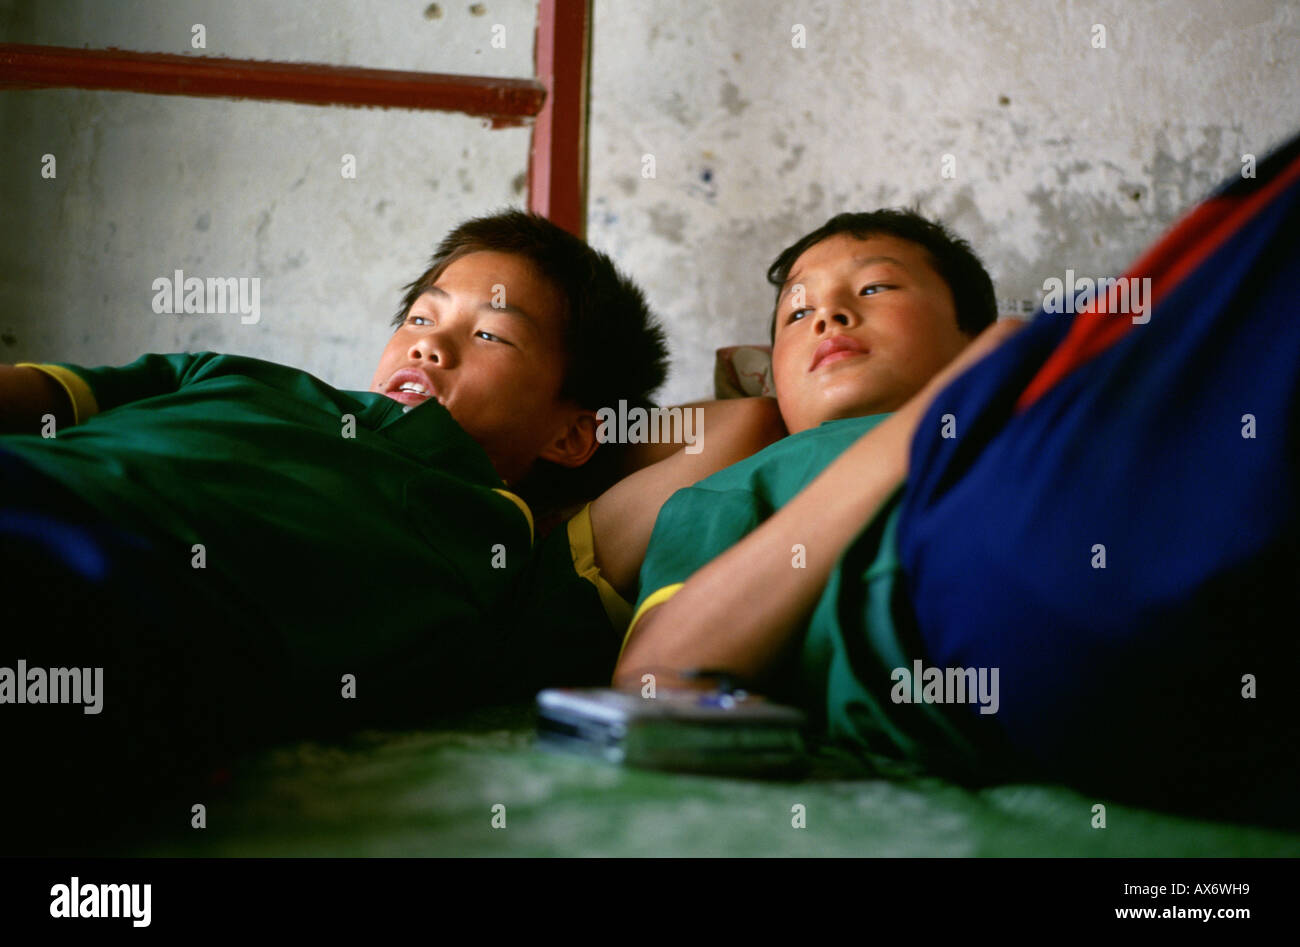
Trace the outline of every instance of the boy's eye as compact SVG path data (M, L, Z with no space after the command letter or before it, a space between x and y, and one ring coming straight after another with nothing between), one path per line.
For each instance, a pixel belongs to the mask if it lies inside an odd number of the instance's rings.
M875 295L874 291L892 288L886 284L877 284L879 283L867 285L861 290L860 295Z
M410 318L410 322L415 325L433 324L431 320L424 316L412 315Z
M801 319L807 313L813 311L809 308L802 308L804 309L799 309L792 312L787 319L787 324Z
M484 330L478 330L475 334L480 337L485 338L486 340L498 342L506 344L511 344L507 340Z

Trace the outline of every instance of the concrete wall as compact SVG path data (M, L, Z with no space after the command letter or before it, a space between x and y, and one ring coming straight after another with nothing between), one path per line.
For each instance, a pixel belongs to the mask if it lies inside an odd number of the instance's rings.
M487 130L468 116L393 110L348 109L120 93L43 90L0 92L0 201L7 223L0 231L0 361L57 360L88 364L125 364L147 351L213 350L252 355L300 366L343 388L367 388L404 285L422 271L436 242L457 220L523 201L528 129ZM49 0L0 4L0 38L10 41L512 76L532 76L535 6L532 0L492 0L487 4L328 0L276 3L245 0ZM177 270L201 277L256 276L261 279L260 322L244 325L239 314L158 315L152 310L153 281ZM191 50L191 26L206 26L206 50ZM57 178L41 178L42 155L55 154ZM342 155L356 156L356 179L342 176ZM504 49L490 45L495 24L506 26Z
M975 245L995 279L1000 298L1035 298L1045 279L1070 267L1081 275L1115 275L1183 210L1228 175L1240 173L1242 153L1260 154L1300 127L1300 5L1292 0L1145 0L1089 3L934 0L717 0L713 2L596 0L591 152L590 239L614 252L646 285L670 326L676 368L666 393L675 400L709 394L713 349L740 341L766 342L773 296L762 275L781 249L837 212L908 203L944 220ZM1094 24L1106 26L1106 48L1093 48ZM955 178L940 176L945 153L955 158ZM655 156L655 178L642 177L644 155ZM795 24L806 30L806 49L793 48Z
M915 203L974 242L1007 299L1032 299L1049 275L1115 273L1194 200L1300 126L1300 4L1294 0L982 3L929 0L711 0L596 0L591 103L589 237L642 283L669 327L675 358L667 401L710 394L713 348L738 341L765 341L771 297L762 272L781 248L837 211ZM402 283L417 274L435 242L458 219L521 201L529 132L523 129L488 131L467 117L67 91L0 93L0 361L46 358L94 364L127 362L145 351L212 348L296 363L345 388L366 386ZM0 39L189 53L192 24L207 26L207 54L521 76L532 74L533 0L486 0L482 3L140 0L0 2ZM238 316L165 316L152 312L152 281L181 267L189 275L262 277L261 321L241 326ZM58 178L41 179L41 155L56 154ZM344 152L358 158L357 180L339 174ZM491 48L490 30L505 25L506 49ZM1095 23L1106 27L1106 48L1094 48ZM942 177L943 155L952 155L955 177ZM642 176L653 154L655 177ZM800 25L807 45L793 46Z

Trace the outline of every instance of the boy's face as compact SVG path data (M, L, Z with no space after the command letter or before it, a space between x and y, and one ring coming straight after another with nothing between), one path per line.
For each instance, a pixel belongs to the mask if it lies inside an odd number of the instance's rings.
M404 404L417 405L433 397L445 406L460 426L484 448L500 476L510 483L520 479L539 457L573 467L587 460L596 443L574 445L574 426L594 428L594 414L559 398L566 364L563 336L565 313L562 295L529 259L506 253L481 250L456 259L415 302L383 352L370 388Z
M810 247L796 260L778 301L773 349L774 381L782 416L790 433L815 427L824 421L889 412L898 409L971 340L958 329L953 295L922 246L886 234L862 239L839 233Z

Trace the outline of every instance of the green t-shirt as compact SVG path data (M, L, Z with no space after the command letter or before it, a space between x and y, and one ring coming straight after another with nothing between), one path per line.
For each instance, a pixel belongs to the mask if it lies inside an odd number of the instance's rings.
M337 390L305 372L257 359L208 353L145 356L125 367L38 366L61 382L74 401L77 423L51 438L29 435L0 437L0 446L89 502L111 521L150 540L161 557L180 564L182 580L218 589L233 611L266 634L266 651L282 655L282 671L298 695L321 695L321 712L333 707L356 724L414 723L441 708L528 696L571 659L589 668L588 649L609 646L615 631L597 621L529 623L520 611L550 603L601 603L562 555L534 556L531 511L501 482L485 453L434 399L411 409L379 393ZM357 698L346 711L337 697L343 675L355 675Z
M902 489L894 493L837 563L801 637L798 665L776 679L774 696L795 702L808 712L815 726L833 739L885 754L966 771L975 759L975 748L966 733L965 708L952 709L925 703L895 703L891 699L893 668L910 668L924 654L904 596L895 536ZM759 453L673 495L659 513L641 573L640 592L633 624L644 610L669 598L693 573L749 534L819 475L843 451L888 415L835 420L782 439ZM796 568L797 550L790 550L791 565Z
M855 441L888 415L876 415L825 422L817 427L784 438L748 458L718 472L691 487L676 491L659 512L641 572L636 615L649 599L680 583L747 535L791 499Z

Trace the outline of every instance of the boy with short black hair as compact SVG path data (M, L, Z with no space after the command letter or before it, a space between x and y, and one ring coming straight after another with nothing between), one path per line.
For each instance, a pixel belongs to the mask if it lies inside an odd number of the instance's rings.
M591 410L624 400L633 405L646 405L666 376L668 354L663 332L656 323L640 288L617 270L609 258L540 216L511 211L465 221L442 239L425 271L407 286L392 325L400 333L417 307L422 309L444 295L435 288L448 266L472 253L505 253L531 262L563 300L566 314L561 334L563 373L559 396ZM522 479L506 477L534 505L559 506L596 495L614 483L629 462L624 445L610 443L593 452L579 467L542 455ZM490 302L506 315L515 311L502 291L494 291ZM425 299L432 289L435 299Z
M721 555L695 563L672 555L670 538L690 500L666 504L645 565L646 589L615 680L635 685L639 674L710 668L790 689L835 738L973 780L1064 780L1085 793L1246 822L1295 823L1300 721L1286 687L1265 687L1262 670L1295 665L1300 503L1296 495L1300 328L1294 278L1300 255L1300 143L1297 136L1260 163L1258 178L1232 175L1220 190L1193 208L1116 281L1152 287L1140 313L1121 296L1080 294L1068 318L1041 313L1023 330L1007 319L992 326L909 400L827 463L813 442L775 471L763 460L801 437L834 441L839 419L806 431L701 484L725 516L692 525ZM815 422L817 409L870 401L890 373L891 344L872 351L871 312L848 302L871 277L818 288L795 324L801 332L855 331L868 346L821 350L804 373L823 382L797 391L791 401ZM909 283L881 275L885 297ZM925 304L896 308L927 319L935 313ZM831 254L818 278L837 271ZM789 480L808 484L792 496Z
M831 237L845 235L861 240L878 235L889 235L923 248L928 254L928 262L948 286L953 296L958 328L972 338L993 322L996 316L996 303L992 281L968 242L952 233L942 222L929 220L913 210L882 208L871 212L847 212L838 214L782 251L767 270L767 279L778 291L778 300L798 259L809 249ZM776 313L774 309L770 333L773 342L776 334Z
M836 216L783 251L768 271L777 293L773 322L773 376L782 418L791 436L673 496L660 513L641 574L640 598L615 675L615 685L638 686L645 672L690 687L692 669L722 670L780 697L806 705L817 722L842 735L845 727L885 729L912 745L887 712L860 686L841 702L855 679L833 632L836 585L827 586L842 551L883 506L893 503L906 469L906 445L927 395L1010 331L1005 323L980 331L996 319L992 282L968 244L911 212L885 210ZM874 629L880 652L894 657L906 652L887 613ZM947 726L925 718L919 727ZM828 678L835 698L824 701ZM851 719L836 717L847 706Z
M214 353L147 355L129 366L90 368L60 364L0 366L0 452L0 643L27 667L103 667L103 709L85 753L58 757L76 775L53 785L76 788L88 773L119 774L143 764L175 766L187 774L260 742L376 726L409 726L434 721L439 711L529 697L542 685L607 679L618 648L620 598L628 596L658 505L670 492L762 446L761 399L712 414L707 445L690 456L674 444L640 448L597 442L596 410L608 404L645 401L663 378L667 349L640 291L603 255L541 217L512 211L463 223L441 243L430 268L407 288L400 320L379 361L370 392L340 391L299 370L262 360ZM656 461L602 496L538 546L533 506L521 495L540 462L563 474L621 450L632 467ZM0 675L0 701L29 705L3 708L0 720L33 755L84 740L91 717L59 715L8 694ZM550 477L570 497L589 500L600 490ZM618 462L597 478L607 487Z

